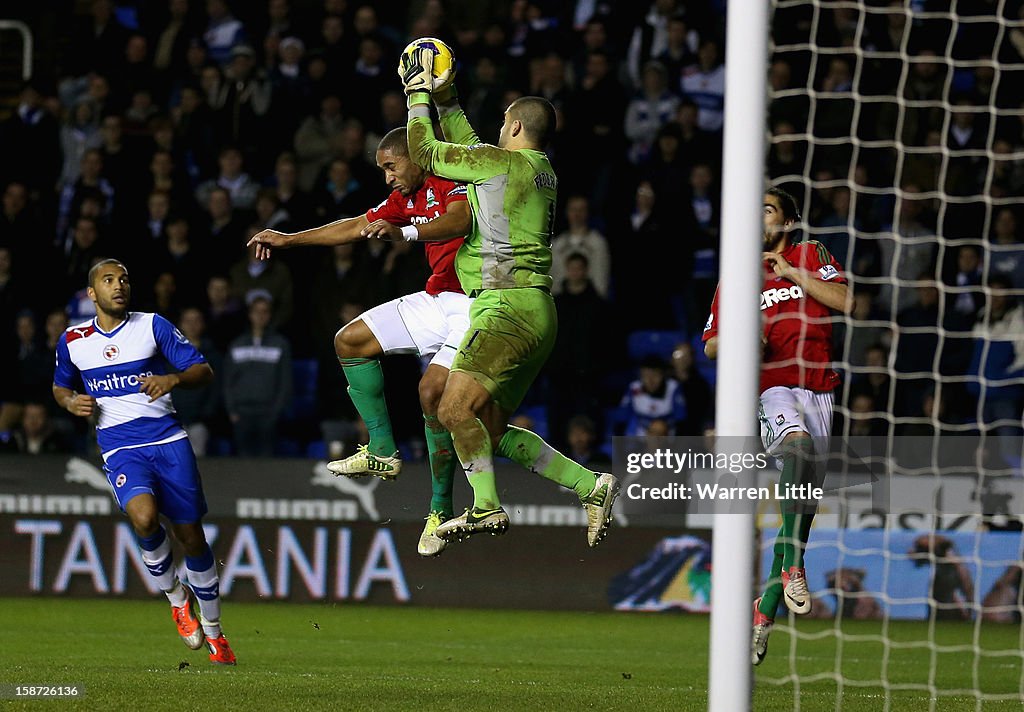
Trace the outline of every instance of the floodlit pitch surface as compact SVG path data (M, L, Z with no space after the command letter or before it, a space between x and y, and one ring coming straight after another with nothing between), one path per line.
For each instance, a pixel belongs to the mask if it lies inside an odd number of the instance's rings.
M204 651L190 651L177 639L167 606L159 601L37 599L0 600L0 626L3 642L0 683L26 685L84 685L85 698L61 701L61 709L180 710L184 708L256 710L460 710L481 708L507 710L706 710L708 618L702 615L613 613L602 614L380 607L340 604L224 604L224 628L240 661L237 667L212 666ZM849 621L843 625L842 673L846 681L838 707L835 681L800 682L800 710L883 710L882 663L881 623ZM889 684L926 683L933 663L936 686L946 689L973 687L973 654L933 652L922 646L890 649ZM758 669L754 709L767 712L795 709L793 685L765 684L789 675L789 634L779 629L772 635L768 660ZM831 621L800 620L796 653L796 672L805 678L835 670L837 640ZM1017 695L1022 657L983 658L977 669L982 692ZM1011 650L1019 640L1019 625L984 625L977 643L985 650ZM973 625L939 624L934 637L944 646L972 645ZM899 622L887 626L891 644L927 639L928 624ZM929 709L927 691L892 691L891 709ZM960 695L936 699L938 710L976 710L974 696ZM1020 710L1018 701L985 702L983 710ZM39 700L15 700L12 709L39 709Z

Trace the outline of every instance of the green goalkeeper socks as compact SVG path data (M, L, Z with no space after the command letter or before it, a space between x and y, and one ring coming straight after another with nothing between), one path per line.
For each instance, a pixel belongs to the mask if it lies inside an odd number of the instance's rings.
M452 429L451 434L456 453L474 492L474 507L481 510L492 510L501 507L497 493L493 462L493 453L490 436L484 424L476 417L459 423Z
M787 571L792 567L802 568L804 552L807 544L814 515L813 507L804 502L790 501L780 502L783 523L779 535L785 547L782 564L783 570ZM800 438L788 446L788 451L784 456L782 473L780 479L780 486L810 484L814 482L815 467L813 441L809 438Z
M535 433L513 426L508 426L499 444L498 452L520 465L564 487L574 490L581 499L590 495L595 486L596 478L594 473L568 458L553 448Z
M447 519L453 515L452 491L455 466L454 447L451 434L441 425L436 415L424 415L426 443L431 473L432 493L430 510L442 513Z
M344 373L349 383L348 394L364 422L370 435L369 450L372 454L380 456L392 456L397 450L384 396L383 375L379 360L375 359L349 358L343 359L339 358Z
M765 588L757 608L763 614L774 620L779 603L783 593L783 588L781 580L781 575L783 564L784 546L781 529L776 538L774 546L774 556Z

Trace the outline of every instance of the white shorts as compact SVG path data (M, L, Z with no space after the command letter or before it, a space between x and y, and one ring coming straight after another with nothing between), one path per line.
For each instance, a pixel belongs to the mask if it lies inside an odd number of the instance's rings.
M379 342L385 354L402 353L414 353L420 356L434 354L430 362L449 370L469 324L469 309L471 301L466 295L452 292L443 292L435 296L421 291L377 306L363 313L360 317Z
M820 456L828 455L828 441L832 428L834 397L833 392L816 392L800 388L776 386L766 390L760 395L758 416L762 441L766 452L774 456L787 434L802 431L812 436L816 453Z

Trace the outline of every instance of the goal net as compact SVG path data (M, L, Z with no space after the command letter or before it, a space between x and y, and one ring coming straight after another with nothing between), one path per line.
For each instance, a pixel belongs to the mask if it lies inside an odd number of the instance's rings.
M844 379L837 393L830 478L866 471L874 483L858 486L853 479L820 509L805 558L815 609L811 620L778 614L767 660L755 672L754 709L877 710L1018 709L1024 697L1021 513L1024 509L1021 464L1021 428L1024 387L1024 2L1004 0L774 0L770 39L768 179L796 195L802 207L803 238L822 242L847 271L854 300L852 315L834 318L836 368ZM778 519L767 510L760 518L762 572L766 572ZM861 437L865 449L850 446Z

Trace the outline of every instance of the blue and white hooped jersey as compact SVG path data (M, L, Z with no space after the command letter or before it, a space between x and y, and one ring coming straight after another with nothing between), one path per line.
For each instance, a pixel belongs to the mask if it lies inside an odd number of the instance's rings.
M140 376L168 374L168 363L181 372L205 360L195 347L165 318L157 314L130 312L128 318L110 333L103 332L94 320L72 326L58 342L54 383L58 386L75 389L80 378L86 394L96 398L98 409L97 440L104 459L119 450L169 442L186 437L175 412L170 395L166 394L151 403L148 396L140 392Z

